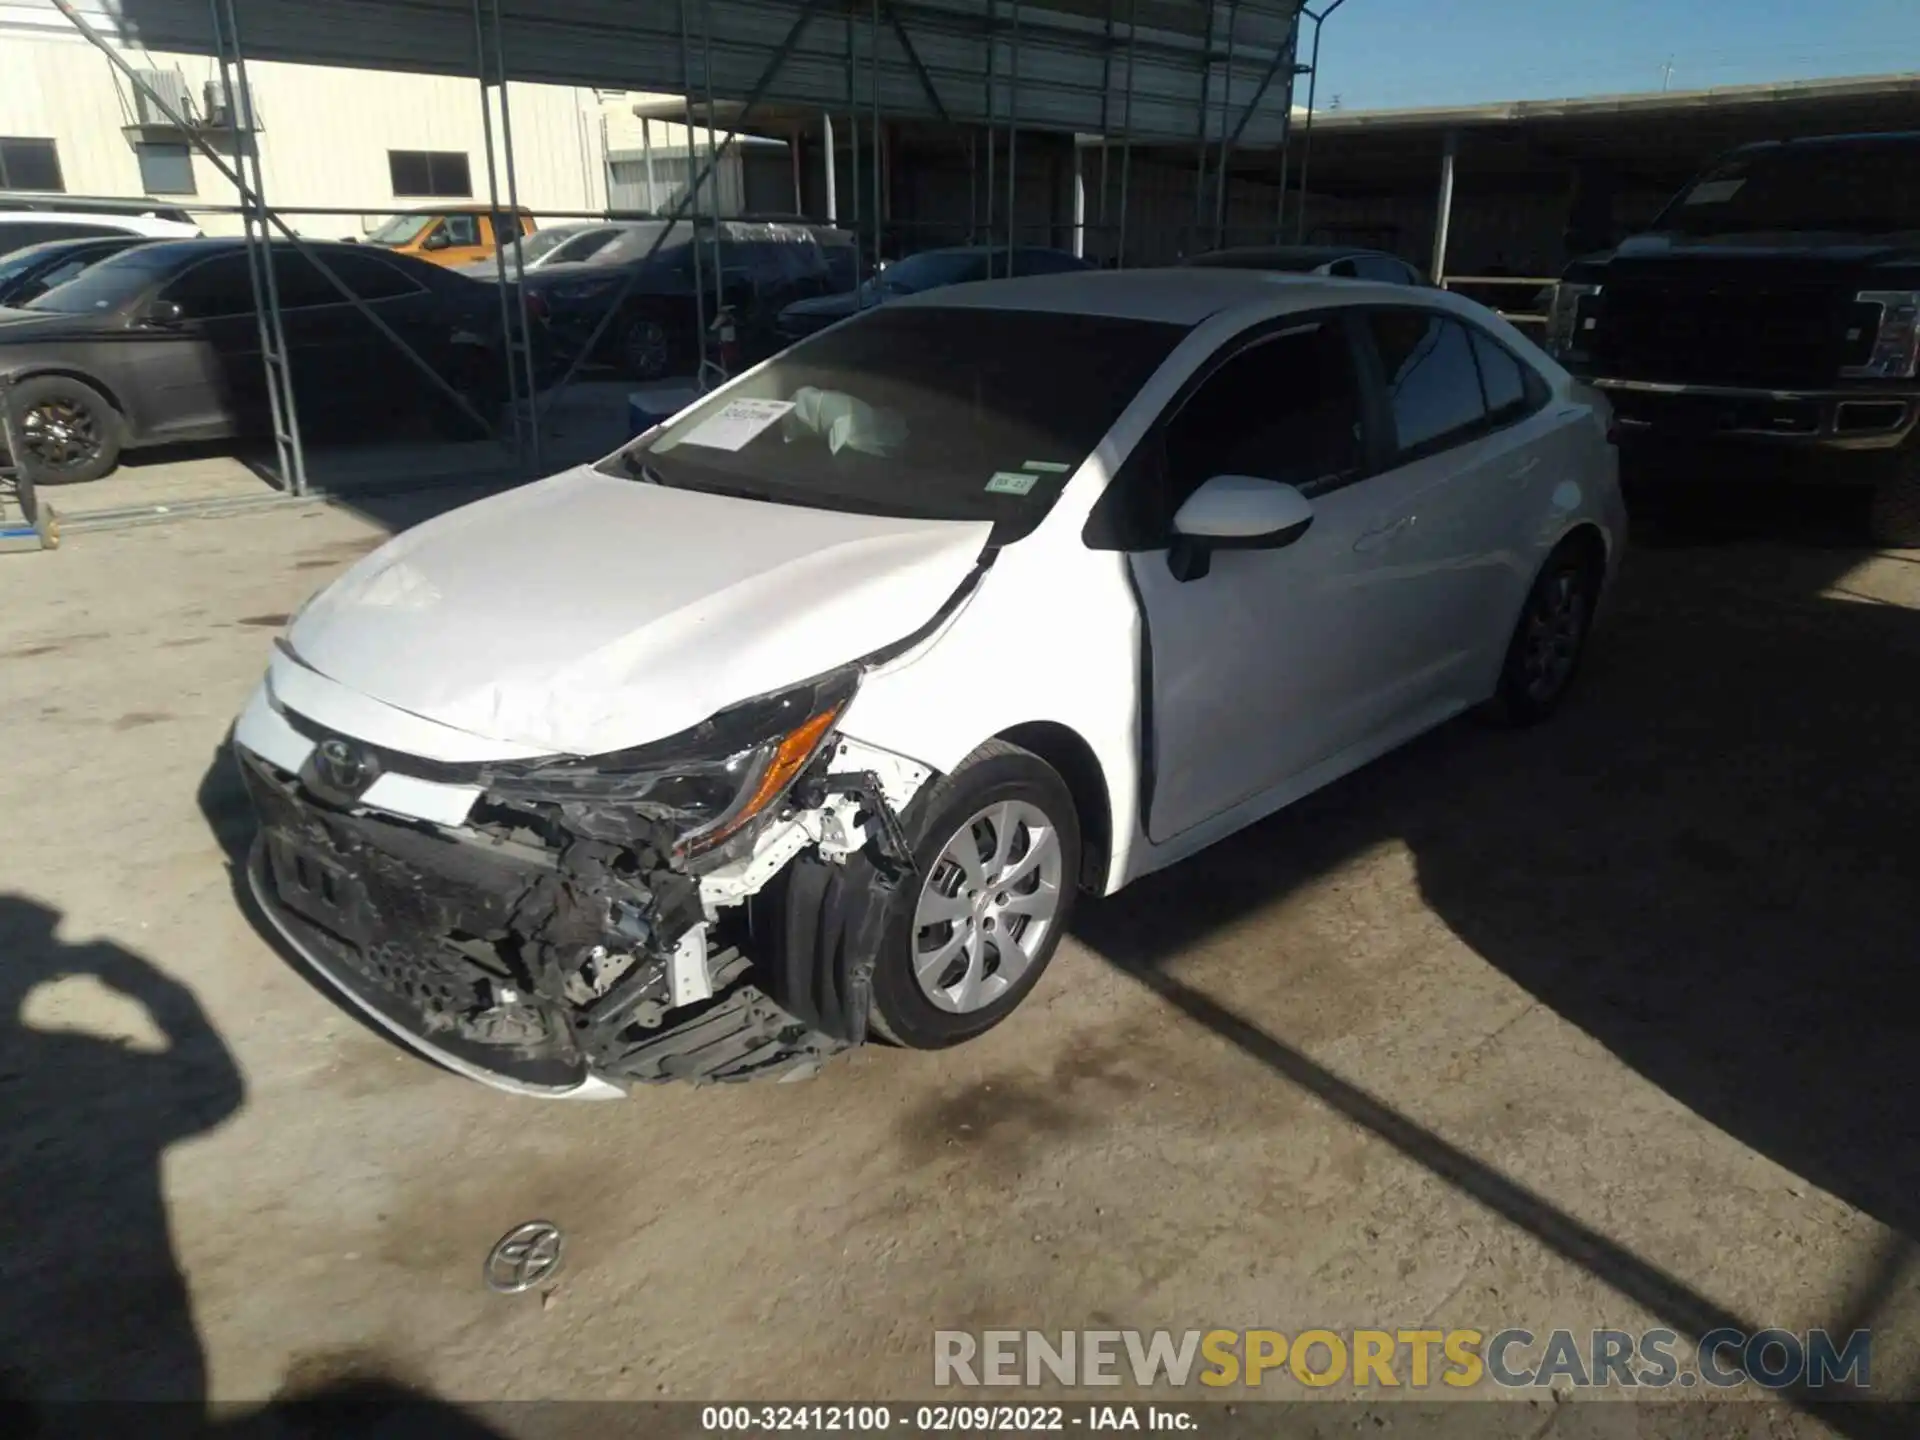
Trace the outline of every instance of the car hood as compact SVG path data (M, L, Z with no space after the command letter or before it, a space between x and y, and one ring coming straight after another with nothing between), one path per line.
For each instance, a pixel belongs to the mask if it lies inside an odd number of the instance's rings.
M108 327L100 317L0 308L0 349L17 344L38 344L70 338L92 338Z
M1688 236L1658 233L1635 236L1625 241L1606 259L1605 270L1614 278L1676 278L1703 284L1723 281L1872 283L1877 273L1920 266L1920 237L1865 236L1833 232L1765 232L1748 234Z
M356 564L310 603L292 625L287 642L303 665L404 711L494 740L558 753L593 755L669 736L732 704L809 678L899 640L930 619L971 573L992 530L986 522L898 519L781 505L656 486L582 468L453 511L405 533Z

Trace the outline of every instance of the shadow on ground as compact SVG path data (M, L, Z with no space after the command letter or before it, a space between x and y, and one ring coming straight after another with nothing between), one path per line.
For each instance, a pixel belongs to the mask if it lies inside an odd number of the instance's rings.
M1378 1103L1207 996L1205 965L1168 965L1193 945L1382 841L1410 849L1424 900L1480 956L1697 1115L1905 1236L1888 1272L1904 1268L1920 1228L1920 1094L1912 1080L1920 1043L1920 884L1920 611L1835 592L1863 552L1824 546L1850 534L1844 498L1698 496L1649 516L1643 506L1615 608L1564 711L1547 727L1516 733L1458 721L1184 864L1081 911L1075 928L1088 945L1202 1023L1686 1329L1734 1319ZM1869 1284L1859 1312L1871 1314L1908 1277ZM1276 991L1285 984L1286 955L1271 956Z
M220 1127L245 1105L245 1086L234 1059L191 991L139 955L111 942L68 943L57 936L58 913L22 895L0 895L0 1201L6 1208L0 1261L0 1433L17 1440L115 1433L233 1437L424 1436L482 1440L496 1433L483 1422L362 1361L309 1383L295 1375L270 1405L246 1410L207 1407L207 1368L184 1277L172 1246L160 1166L169 1146ZM113 992L126 1008L90 1004L87 1029L72 1028L58 1002L43 1006L44 988L64 982L86 983Z

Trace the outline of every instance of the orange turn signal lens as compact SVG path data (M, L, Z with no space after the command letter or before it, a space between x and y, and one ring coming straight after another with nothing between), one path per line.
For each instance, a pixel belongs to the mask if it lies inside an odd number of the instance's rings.
M784 792L816 753L845 707L843 702L808 718L780 741L752 792L733 814L718 826L696 837L697 846L703 850L719 843L751 821Z

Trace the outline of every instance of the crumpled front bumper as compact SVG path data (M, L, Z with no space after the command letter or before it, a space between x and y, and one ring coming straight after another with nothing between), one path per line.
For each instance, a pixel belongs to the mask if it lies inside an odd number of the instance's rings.
M309 789L306 781L236 742L236 757L261 824L248 861L248 885L266 921L310 967L358 1009L410 1047L465 1076L508 1092L548 1098L613 1098L633 1084L801 1077L864 1036L865 980L850 991L831 967L825 976L781 907L789 894L803 895L810 916L826 912L841 932L884 909L888 883L858 855L832 863L801 848L797 834L745 860L727 878L727 909L707 907L700 948L705 985L689 999L673 983L675 925L667 899L690 882L665 871L633 873L630 854L584 838L554 846L509 839L483 829L422 822L361 807L335 805ZM742 949L750 929L744 902L769 890L756 965ZM824 885L789 883L811 870L832 878ZM612 961L617 973L594 983L594 970Z

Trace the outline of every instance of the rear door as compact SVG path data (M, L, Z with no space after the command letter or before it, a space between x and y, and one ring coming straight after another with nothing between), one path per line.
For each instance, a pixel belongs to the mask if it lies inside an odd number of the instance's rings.
M1384 689L1376 700L1385 717L1479 701L1491 651L1504 644L1503 603L1511 586L1522 494L1540 469L1534 428L1524 422L1537 406L1537 394L1513 367L1494 373L1492 407L1476 350L1492 343L1463 321L1427 308L1377 308L1365 310L1363 331L1393 449L1386 471L1367 487L1378 495L1357 546L1369 565L1368 588L1395 619L1379 628ZM1502 347L1492 346L1487 363L1499 356L1518 367Z

